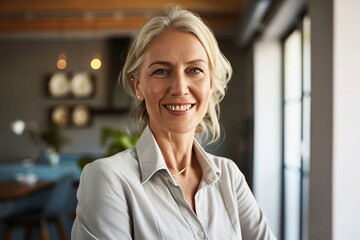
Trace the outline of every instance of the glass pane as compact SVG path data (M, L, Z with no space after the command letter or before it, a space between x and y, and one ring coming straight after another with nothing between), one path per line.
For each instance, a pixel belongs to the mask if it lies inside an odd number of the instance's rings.
M304 66L303 73L303 87L303 91L306 93L310 93L311 89L311 35L310 26L311 28L310 22L311 24L310 19L309 17L305 17L303 21L303 68Z
M303 152L302 158L303 156L303 171L307 173L309 173L310 169L310 116L311 100L310 96L304 96L303 99L303 138L302 142Z
M285 177L284 181L285 187L284 191L285 209L284 230L284 239L289 240L299 240L300 234L300 229L299 231L300 223L300 198L301 200L300 191L300 178L301 180L300 172L291 170L285 169Z
M285 100L296 99L301 99L302 88L301 84L302 72L301 67L302 69L301 44L301 32L298 30L292 33L285 41L284 54L284 75L285 79L284 80Z
M302 200L302 205L303 209L302 214L302 240L308 240L308 234L309 210L309 177L307 174L305 177L304 175L302 180L303 184L303 188L302 195L303 193Z
M290 102L285 104L284 111L284 157L285 167L300 169L301 165L301 104L300 100L295 102Z

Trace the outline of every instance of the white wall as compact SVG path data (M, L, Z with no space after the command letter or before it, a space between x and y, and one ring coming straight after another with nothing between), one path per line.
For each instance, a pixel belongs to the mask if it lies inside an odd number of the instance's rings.
M275 41L260 41L255 44L254 49L254 194L260 206L264 212L275 235L280 237L281 177L281 96L281 47L279 42Z
M334 80L333 101L334 105L333 116L334 120L333 145L333 229L332 231L334 240L351 239L360 239L360 172L360 76L360 31L359 18L360 0L334 0Z
M309 240L316 240L321 239L340 240L344 239L355 240L360 239L360 203L360 157L359 153L360 143L360 79L359 75L360 63L360 30L358 20L360 4L359 0L310 0L309 5L310 16L312 21L312 81L311 158L310 187L310 207Z

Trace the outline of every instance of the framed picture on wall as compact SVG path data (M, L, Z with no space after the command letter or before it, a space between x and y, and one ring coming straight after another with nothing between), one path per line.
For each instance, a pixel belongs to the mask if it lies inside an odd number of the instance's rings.
M46 85L46 90L47 96L50 96L51 98L58 99L68 98L83 99L91 98L95 93L95 79L93 75L87 72L80 71L72 73L62 72L58 72L54 73L47 78Z
M91 113L88 107L84 105L78 105L73 108L71 114L71 118L73 126L78 127L85 127L90 125L91 121Z
M81 104L73 106L61 105L59 105L51 108L49 112L50 112L50 122L51 124L55 124L61 127L75 127L77 128L88 127L91 125L92 121L92 116L90 108L88 106Z
M69 77L65 72L57 72L51 76L47 82L47 89L48 95L54 98L64 98L69 97L70 93L71 93Z
M86 72L78 72L74 74L73 73L70 83L70 89L73 96L73 97L78 98L87 98L91 97L94 93L95 89L95 85L94 80L90 74Z
M65 127L69 126L70 122L70 109L68 106L62 105L58 105L50 110L50 122L53 124L55 124L61 127Z

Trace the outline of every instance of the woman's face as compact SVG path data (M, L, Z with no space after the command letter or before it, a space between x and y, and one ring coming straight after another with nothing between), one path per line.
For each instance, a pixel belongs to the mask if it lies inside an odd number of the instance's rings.
M149 115L151 129L155 132L159 132L176 134L193 133L198 125L204 117L208 107L208 103L212 92L212 85L211 81L208 57L204 48L196 36L192 34L173 30L169 30L154 38L147 48L144 54L144 60L140 70L140 74L135 77L134 84L137 96L145 100L147 111Z

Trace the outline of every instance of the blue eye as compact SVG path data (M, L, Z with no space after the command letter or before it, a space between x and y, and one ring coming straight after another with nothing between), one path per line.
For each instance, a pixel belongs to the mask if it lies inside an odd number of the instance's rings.
M164 75L168 73L168 71L164 69L158 69L154 71L153 74L158 75Z
M203 72L200 68L195 67L195 68L190 69L189 73L193 75L197 75Z

